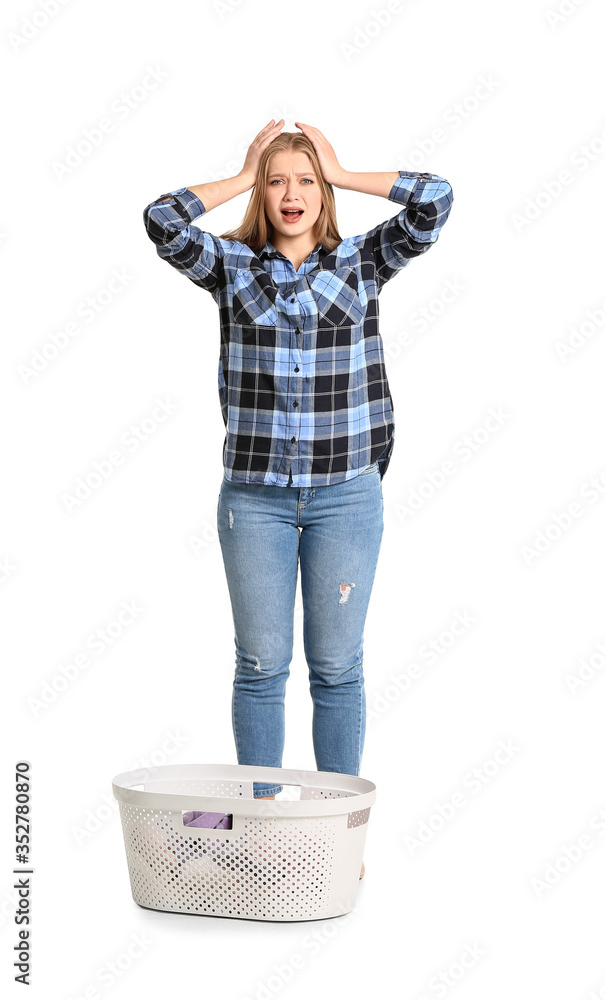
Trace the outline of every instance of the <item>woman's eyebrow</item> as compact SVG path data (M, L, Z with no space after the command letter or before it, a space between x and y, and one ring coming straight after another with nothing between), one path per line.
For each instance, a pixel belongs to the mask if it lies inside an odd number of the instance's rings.
M315 176L313 170L310 170L299 173L296 173L297 178L298 177L307 175L311 175ZM273 173L267 176L270 178L278 176L283 176L283 173Z

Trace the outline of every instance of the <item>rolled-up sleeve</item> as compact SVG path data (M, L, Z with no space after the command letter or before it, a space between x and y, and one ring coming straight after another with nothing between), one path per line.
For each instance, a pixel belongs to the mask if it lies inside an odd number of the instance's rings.
M158 255L196 284L211 292L219 286L222 276L222 262L225 251L232 244L191 224L193 220L207 212L204 204L190 189L183 187L162 195L144 208L144 221L147 234L155 245Z
M452 188L447 180L435 174L401 170L388 195L388 199L404 206L398 214L352 240L356 246L370 249L375 259L378 291L398 271L409 264L410 260L426 252L437 240L450 213L453 201Z

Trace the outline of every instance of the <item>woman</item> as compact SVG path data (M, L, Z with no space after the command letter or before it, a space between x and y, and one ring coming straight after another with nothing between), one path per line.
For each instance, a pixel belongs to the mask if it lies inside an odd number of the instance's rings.
M241 173L228 179L174 190L146 206L145 226L160 256L213 296L220 310L219 396L226 430L223 452L224 475L217 508L218 531L231 600L235 632L236 662L232 707L233 728L239 764L281 767L284 742L284 697L293 647L293 621L299 559L304 613L304 644L313 703L313 741L317 769L358 775L363 751L366 713L363 673L363 632L383 531L382 481L394 446L394 417L378 324L378 293L388 279L436 242L454 201L449 183L437 175L403 171L355 174L341 167L333 149L319 129L296 121L302 133L281 133L283 120L269 122L250 144ZM333 186L385 197L402 205L399 214L359 236L340 239L336 221ZM192 225L193 219L252 187L253 192L240 228L217 237ZM274 798L283 786L254 782L254 797Z

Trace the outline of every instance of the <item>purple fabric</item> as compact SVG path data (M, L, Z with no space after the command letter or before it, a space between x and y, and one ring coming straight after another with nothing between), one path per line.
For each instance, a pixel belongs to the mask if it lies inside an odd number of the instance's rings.
M189 827L219 829L232 829L232 818L230 814L217 813L211 812L185 811L183 814L183 825Z

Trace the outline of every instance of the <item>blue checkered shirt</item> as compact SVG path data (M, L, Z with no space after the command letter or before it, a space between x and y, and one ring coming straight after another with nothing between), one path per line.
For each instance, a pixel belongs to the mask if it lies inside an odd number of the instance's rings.
M168 192L144 208L144 223L159 255L196 284L210 292L218 305L220 322L219 398L226 431L223 449L224 476L232 482L301 487L328 485L350 480L376 462L383 478L393 450L395 422L379 326L378 295L387 280L435 243L452 207L453 195L449 182L435 174L401 171L387 198L402 205L400 213L361 235L346 238L331 252L320 242L298 269L268 241L257 255L243 242L222 239L191 224L207 211L201 200L187 187Z

